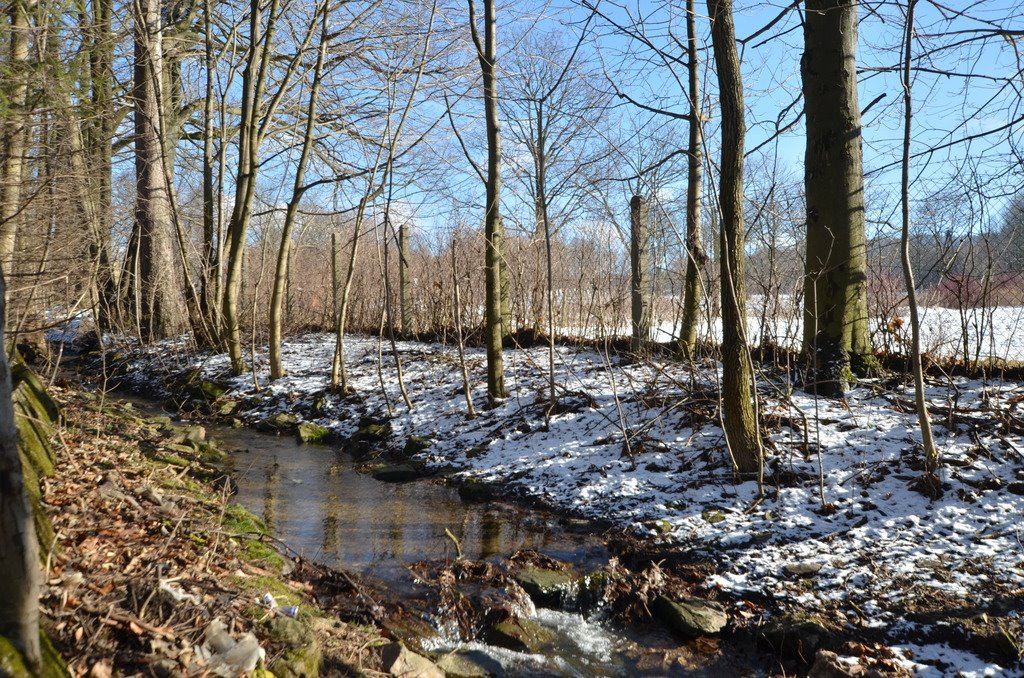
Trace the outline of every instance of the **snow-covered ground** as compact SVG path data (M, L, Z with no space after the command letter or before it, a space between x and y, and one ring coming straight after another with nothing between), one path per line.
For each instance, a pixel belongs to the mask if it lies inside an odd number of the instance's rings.
M929 385L936 435L943 462L943 496L934 502L911 488L924 468L911 393L893 384L863 383L843 402L820 400L788 389L783 376L761 378L762 409L769 441L767 497L759 502L756 482L734 483L716 414L717 364L705 364L694 373L684 364L665 361L631 363L593 351L559 347L556 378L563 402L562 412L544 421L547 355L543 348L505 352L507 399L494 409L486 409L483 351L467 350L478 417L468 421L456 350L438 345L404 342L398 346L413 410L404 406L387 344L381 360L376 339L349 336L345 356L355 397L328 396L319 422L344 435L356 432L360 416L390 417L396 446L413 434L435 441L423 456L429 464L455 466L459 475L497 484L581 515L604 519L712 556L719 568L706 586L753 599L772 600L778 608L814 612L855 628L872 629L900 641L919 670L959 655L926 633L931 613L998 612L1012 641L1021 644L1019 614L1024 586L1024 437L1019 435L1017 402L1024 401L1024 383L957 380ZM269 383L264 357L257 355L260 400L241 416L252 422L282 408L306 413L327 387L334 338L316 333L292 339L284 345L285 378ZM225 378L227 356L180 353L181 345L167 344L132 354L130 378L143 385L158 371L199 367L209 379ZM965 655L952 661L968 675L998 675L1002 668L989 661ZM233 398L255 395L251 374L230 379ZM989 425L997 416L1010 423L1009 428Z
M966 333L968 355L973 359L1013 362L1024 362L1024 306L1000 306L987 309L959 309L933 306L920 308L923 351L937 358L962 358L964 353L964 333ZM780 315L762 320L762 302L755 298L748 303L747 331L750 342L757 345L766 336L777 346L798 349L802 338L802 317L799 309L784 306ZM910 339L909 312L901 308L896 317L872 317L870 327L874 348L895 354L909 353ZM677 339L679 329L670 319L655 323L652 333L653 340L664 342ZM705 322L699 330L699 337L716 342L721 341L721 321L716 319L710 325ZM625 322L618 332L628 335L629 325ZM578 329L568 328L565 334L582 335Z

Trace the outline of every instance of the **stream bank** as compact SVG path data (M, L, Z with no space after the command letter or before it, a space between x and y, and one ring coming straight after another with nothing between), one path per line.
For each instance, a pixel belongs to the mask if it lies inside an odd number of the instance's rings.
M729 475L717 424L714 365L691 368L666 361L634 362L560 348L557 381L565 386L556 415L547 420L540 352L510 351L506 364L512 397L467 422L451 347L402 342L398 346L415 410L404 410L394 380L380 381L394 369L392 357L378 354L375 340L353 336L346 347L353 393L342 395L326 387L331 337L309 335L288 340L284 354L289 376L269 384L260 353L255 375L227 376L225 356L193 352L184 341L107 353L108 375L152 395L175 398L175 410L290 431L306 424L307 431L344 441L380 475L389 465L408 477L425 472L454 476L464 494L501 495L557 508L561 515L603 519L625 530L613 538L630 546L614 552L635 572L661 561L682 572L693 594L725 604L730 618L729 632L763 639L786 671L807 670L818 649L839 653L849 672L873 669L894 673L987 675L1019 661L1022 569L1011 537L1024 503L1013 490L1019 470L1011 453L984 459L977 453L1008 446L981 416L987 410L1010 418L1020 385L1008 384L997 392L980 383L957 383L961 409L941 434L950 473L943 498L934 502L912 492L920 461L904 442L912 417L903 407L905 394L868 383L842 403L812 402L797 393L782 401L766 387L764 397L771 454L768 498L760 503L753 483L735 484ZM821 456L807 455L797 411L819 411L815 432ZM482 355L469 351L470 373L481 373ZM423 439L431 443L424 449L408 449ZM962 422L983 427L972 434Z

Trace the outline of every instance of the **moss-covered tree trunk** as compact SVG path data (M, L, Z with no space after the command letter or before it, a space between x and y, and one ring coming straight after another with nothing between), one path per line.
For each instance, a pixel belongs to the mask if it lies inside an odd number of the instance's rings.
M639 195L634 195L630 201L630 234L631 294L631 350L638 353L650 341L651 331L651 310L649 270L650 242L649 210L647 202Z
M819 395L841 396L851 384L854 373L863 373L870 364L872 353L868 335L866 279L866 254L860 112L858 102L856 60L857 30L857 0L807 0L804 27L805 50L801 63L806 122L805 178L807 237L805 268L803 350L808 361L808 387Z
M754 400L756 396L752 387L752 369L746 340L745 323L746 298L744 272L744 253L745 230L743 207L744 139L745 135L743 92L739 59L735 45L732 0L708 0L707 4L712 26L712 43L717 68L722 119L719 197L721 214L720 235L722 327L722 362L723 366L722 393L723 422L727 443L737 471L743 474L760 473L762 457Z
M39 671L42 662L39 629L38 592L42 581L38 547L32 512L25 486L21 460L18 450L10 371L5 350L0 350L0 574L0 636L8 638L22 654L25 661L34 672ZM3 330L5 312L3 275L0 271L0 348L5 347Z

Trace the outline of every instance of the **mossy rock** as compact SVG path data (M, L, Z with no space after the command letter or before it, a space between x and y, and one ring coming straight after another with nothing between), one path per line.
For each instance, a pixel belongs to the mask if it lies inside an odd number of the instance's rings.
M296 432L298 440L302 443L307 444L323 444L327 442L331 436L331 431L326 427L310 422L304 422L298 425Z
M264 521L241 505L236 503L233 503L228 505L224 512L223 525L226 531L237 533L246 533L265 534L269 531Z
M291 430L296 428L298 424L298 417L294 414L286 412L279 412L263 419L258 422L256 426L257 430L264 432L282 432Z
M229 386L209 380L203 380L200 385L199 388L200 393L206 398L212 401L220 398L226 394L229 390Z
M554 643L556 636L555 632L530 619L524 618L510 618L491 627L485 634L484 639L488 643L514 651L536 654L541 652L546 644Z
M224 462L229 455L210 443L202 443L194 447L199 456L200 461L206 464L218 464Z
M428 438L414 435L408 437L403 449L403 454L410 457L425 451L431 447L434 442Z
M241 404L237 401L229 400L225 400L218 405L216 409L217 414L224 417L229 417L234 415L238 410Z
M150 417L145 420L147 424L160 428L171 427L173 422L172 417L164 415L160 415L158 416Z
M289 649L269 667L271 672L279 678L316 678L320 675L321 649L319 643L313 642L306 645Z
M557 608L561 607L565 597L571 595L575 586L575 579L571 573L554 569L527 566L515 573L513 578L527 593L535 604L542 607Z

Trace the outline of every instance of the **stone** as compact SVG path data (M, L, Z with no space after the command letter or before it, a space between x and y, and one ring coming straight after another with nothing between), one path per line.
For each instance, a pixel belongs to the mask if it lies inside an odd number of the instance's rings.
M329 439L331 432L329 428L310 422L303 422L297 426L297 437L301 443L323 444Z
M530 653L538 653L542 651L544 645L555 641L555 633L534 621L524 618L510 618L491 627L485 634L485 639L488 643L514 651Z
M259 421L256 426L257 430L264 432L280 432L294 429L298 424L298 419L296 415L285 412L280 412L265 418Z
M226 400L219 404L216 411L221 416L228 417L233 415L238 411L240 404L238 401Z
M192 425L184 428L185 442L197 445L206 442L206 428L200 425Z
M410 482L424 477L428 474L420 467L410 464L397 464L395 465L384 465L376 467L370 472L374 479L384 482L399 483Z
M809 576L818 573L822 567L822 563L790 563L783 566L783 571L787 576L794 577L800 577Z
M504 676L504 670L499 661L478 650L461 650L446 654L437 662L437 666L444 671L447 678L486 678L492 676Z
M428 438L417 436L409 436L403 449L403 454L406 456L413 456L430 448L433 442Z
M427 658L413 652L400 643L391 643L382 647L382 662L384 670L390 675L399 678L445 678L445 673Z
M869 675L876 676L877 672L868 673L864 666L856 662L850 662L844 661L835 653L820 649L817 653L814 663L808 674L808 678L868 678Z
M172 422L172 418L168 416L161 415L159 416L150 417L145 420L148 424L158 427L166 427L171 426Z
M834 634L818 620L812 617L804 617L793 615L787 615L771 621L762 628L761 637L774 651L784 658L809 662L818 650L829 647L834 642Z
M716 602L692 597L675 600L660 595L654 602L653 613L664 624L679 634L690 638L718 634L728 623L728 616L724 608Z
M566 594L571 592L574 585L574 578L570 573L552 569L527 566L514 574L513 578L528 594L536 606L555 608L560 607Z
M203 380L200 385L200 391L208 400L216 400L226 394L229 389L224 385L208 380Z

